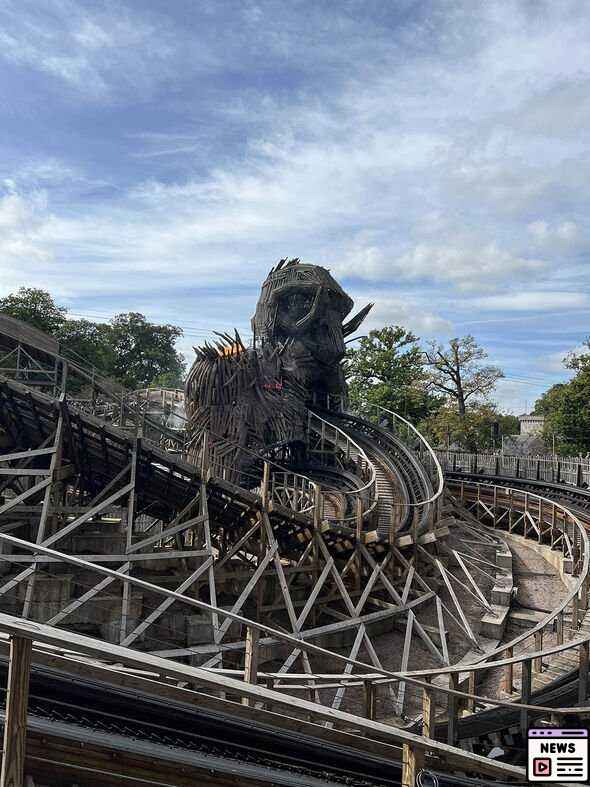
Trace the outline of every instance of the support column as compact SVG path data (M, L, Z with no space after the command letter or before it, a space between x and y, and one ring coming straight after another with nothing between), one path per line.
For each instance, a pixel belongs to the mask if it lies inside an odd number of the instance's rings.
M375 683L371 680L365 680L364 683L365 711L365 717L369 720L376 721L376 702L377 696Z
M403 744L402 786L403 787L415 787L416 783L416 778L419 772L424 768L425 760L425 752L421 749L416 749L412 744Z
M580 705L585 704L588 697L589 669L590 663L590 642L586 641L579 646L579 663L578 686L578 701Z
M504 676L504 689L507 694L512 694L514 689L514 666L511 662L511 664L507 664L504 668L505 671ZM508 647L505 652L504 655L507 660L513 658L513 647Z
M0 780L0 787L22 787L23 783L26 746L26 735L30 669L31 663L32 641L19 637L10 637L10 654L7 697L4 731L3 756Z
M430 738L435 738L435 714L436 710L435 701L435 692L430 688L423 688L423 701L422 705L423 709L423 728L422 732L423 736ZM430 682L427 677L426 680Z
M459 705L457 696L449 694L448 697L448 714L447 737L447 743L452 746L456 745L458 730L458 715ZM459 677L459 673L449 673L449 689L456 691L458 689Z
M535 648L536 651L541 651L543 646L543 630L535 632L534 636ZM533 660L533 672L537 673L541 673L543 666L542 661L542 657L539 657Z
M259 634L259 630L250 626L247 628L246 639L245 657L244 668L244 681L249 684L256 685L258 677L258 671L259 653L258 648ZM251 700L247 697L242 697L242 705L249 705Z
M526 705L530 704L532 685L532 659L528 659L522 662L521 696L521 703ZM527 709L521 709L520 718L520 726L521 734L526 737L528 729L528 725L529 715Z

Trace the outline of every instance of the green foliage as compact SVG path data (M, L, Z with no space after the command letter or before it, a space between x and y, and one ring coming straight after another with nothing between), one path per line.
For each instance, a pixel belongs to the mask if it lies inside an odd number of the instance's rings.
M115 361L115 357L112 342L112 330L110 325L106 324L95 323L84 319L78 320L67 320L59 329L56 335L60 342L61 351L64 356L84 365L91 365L97 370L104 373L113 369Z
M17 292L0 299L0 310L18 319L28 323L59 339L62 354L74 361L94 368L102 374L115 379L131 389L156 385L167 387L182 387L185 370L184 357L175 349L175 342L182 334L182 329L172 325L158 325L150 322L141 314L132 312L115 316L108 325L85 320L67 320L67 309L57 305L50 294L40 289L22 287Z
M578 371L590 370L590 352L575 353L573 352L568 354L566 358L564 359L566 367ZM590 351L590 338L583 343Z
M56 335L66 321L67 308L57 306L52 296L43 290L36 288L21 287L16 293L12 293L0 300L0 311L52 335Z
M583 361L570 368L578 368L577 374L571 381L552 386L535 404L535 413L545 415L545 439L549 446L555 437L556 452L566 455L590 452L590 363Z
M185 372L184 358L175 350L174 343L182 334L182 330L172 325L156 325L147 321L142 314L132 312L115 316L111 322L112 328L111 341L115 360L113 368L113 375L129 388L146 387L162 375L168 374L179 382L183 377Z
M490 404L475 404L467 406L464 416L460 415L454 403L448 402L445 406L419 424L419 429L434 446L457 448L469 451L482 451L494 449L499 447L502 435L516 434L519 430L519 421L515 416L500 414L495 406ZM494 424L497 424L498 436L494 436Z
M350 403L353 409L362 414L371 414L370 405L378 405L394 411L415 422L426 417L441 404L441 399L428 391L426 376L422 362L422 352L416 336L401 326L390 326L371 331L368 336L361 339L357 347L348 350L345 369L348 383Z

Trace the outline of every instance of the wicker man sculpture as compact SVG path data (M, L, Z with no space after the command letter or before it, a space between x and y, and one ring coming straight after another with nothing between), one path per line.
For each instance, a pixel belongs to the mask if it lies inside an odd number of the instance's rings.
M346 385L342 365L345 349L345 338L358 328L373 305L368 303L351 321L343 322L353 308L353 301L324 267L302 263L297 259L282 259L270 272L265 280L252 322L253 348L246 348L239 335L219 334L220 341L195 348L196 358L186 382L186 404L193 455L196 459L202 433L208 432L218 456L238 448L244 449L232 458L233 466L244 468L246 452L269 454L280 447L295 446L303 439L308 405L339 407L346 397Z

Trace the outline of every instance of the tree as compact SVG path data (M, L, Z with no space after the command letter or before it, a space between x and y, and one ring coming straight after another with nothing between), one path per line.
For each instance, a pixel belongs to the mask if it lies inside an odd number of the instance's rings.
M67 309L56 304L52 296L47 292L38 288L21 287L16 293L12 293L0 300L0 311L29 324L48 334L56 335L66 321Z
M470 451L482 451L497 448L502 435L516 434L519 430L519 422L515 416L499 413L495 405L478 403L467 406L463 417L459 414L454 403L449 402L435 413L419 424L419 429L434 445L442 447L456 447Z
M485 399L493 390L498 380L504 376L502 370L494 366L480 364L488 355L476 342L473 336L451 339L447 348L436 342L431 342L428 350L424 352L426 365L430 367L429 379L434 389L445 395L456 406L459 418L465 418L468 404L471 400L476 401L480 397Z
M183 356L175 350L175 342L183 333L181 329L172 325L158 325L148 322L142 313L129 313L116 315L111 322L112 338L112 347L114 355L113 375L126 386L130 388L147 387L162 375L169 374L167 382L175 382L180 385L186 369Z
M97 323L85 319L67 320L67 309L57 305L50 294L42 289L21 287L17 292L0 299L0 310L41 330L54 336L60 343L60 352L66 357L83 365L92 366L105 376L112 377L128 387L134 388L165 383L166 387L182 387L185 370L184 357L175 350L175 342L182 334L182 329L172 325L155 325L139 313L118 314L109 324Z
M116 362L113 345L112 326L104 323L96 323L83 319L78 320L66 320L57 333L60 344L62 354L74 361L86 365L91 365L98 371L107 376L111 376Z
M395 411L414 422L426 417L442 402L428 392L418 337L400 326L389 326L371 332L360 340L358 346L347 351L345 370L347 376L350 402L356 411L367 416L371 414L371 405L377 405Z
M545 438L548 444L554 443L558 452L566 455L571 454L590 452L590 364L581 363L574 378L568 382L554 385L536 402L534 412L545 416Z
M590 352L585 352L579 353L571 352L565 357L564 362L566 367L578 371L582 371L586 369L590 369ZM590 337L583 343L590 351Z

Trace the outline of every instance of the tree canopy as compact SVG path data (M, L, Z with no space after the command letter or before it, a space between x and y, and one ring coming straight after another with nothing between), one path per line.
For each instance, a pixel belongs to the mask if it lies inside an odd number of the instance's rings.
M460 415L457 408L449 402L418 425L420 430L434 445L473 451L493 450L500 446L502 436L517 434L519 430L519 422L517 416L500 413L494 404L486 403L477 403L467 406L464 415Z
M0 299L0 311L32 325L57 338L66 356L95 367L100 373L113 378L132 389L167 383L165 387L182 387L185 370L184 357L176 350L175 342L183 333L179 327L168 324L161 325L150 322L141 314L134 312L117 314L107 323L99 323L84 319L68 319L68 309L57 305L50 294L42 289L21 287L18 291Z
M59 331L66 321L67 309L57 305L51 295L42 289L25 287L21 287L18 291L0 299L0 311L29 324L51 335L57 335Z
M566 454L586 453L590 451L590 353L569 354L566 359L566 365L577 373L570 381L554 385L542 395L535 405L535 413L545 415L545 434L547 442L554 442L559 453ZM590 348L590 340L585 343Z
M502 370L494 366L481 364L487 357L487 352L477 344L473 336L469 335L464 337L451 339L447 348L437 342L431 342L424 354L429 370L429 378L434 389L447 396L456 406L459 417L464 419L468 403L486 398L493 390L498 380L504 376Z
M349 397L352 407L359 412L369 412L371 405L377 405L394 411L415 422L426 417L442 404L442 398L432 395L428 389L427 379L422 360L422 351L419 344L419 338L401 326L390 326L377 330L372 330L367 337L361 338L357 347L348 350L346 360L346 371L349 389Z

